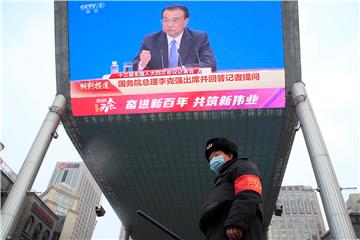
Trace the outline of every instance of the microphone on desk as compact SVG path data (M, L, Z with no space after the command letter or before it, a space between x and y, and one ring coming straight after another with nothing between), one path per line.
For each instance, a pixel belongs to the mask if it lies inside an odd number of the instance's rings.
M195 46L194 49L195 50L198 61L199 67L201 67L201 63L198 51L199 50L198 47Z
M180 66L183 67L182 60L180 52L180 49L177 49L178 55L180 62Z
M163 53L163 49L160 49L161 57L161 63L163 70L165 67L164 66Z

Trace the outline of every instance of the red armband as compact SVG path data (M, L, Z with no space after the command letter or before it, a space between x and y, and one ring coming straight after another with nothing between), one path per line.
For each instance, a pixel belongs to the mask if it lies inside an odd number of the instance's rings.
M262 189L261 182L259 177L255 175L244 175L237 177L234 182L234 190L235 194L243 191L248 190L254 191L261 195L262 197Z

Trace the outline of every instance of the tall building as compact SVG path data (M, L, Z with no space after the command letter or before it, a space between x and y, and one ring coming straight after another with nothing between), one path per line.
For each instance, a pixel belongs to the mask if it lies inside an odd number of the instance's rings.
M60 230L59 231L60 233L58 237L60 239L71 239L74 231L76 220L79 215L77 211L76 211L79 199L75 196L70 188L63 186L58 187L52 186L44 192L40 196L44 203L62 220L61 223L63 223L59 226Z
M355 212L360 213L360 193L356 193L354 194L350 194L348 200L346 202L347 208L349 211L349 213Z
M354 194L350 194L348 199L346 202L347 208L349 212L350 219L354 228L355 233L357 238L360 238L360 193L356 193Z
M42 195L43 201L58 215L65 216L64 225L61 234L60 239L91 239L92 234L96 223L96 216L95 207L99 205L102 193L99 187L83 162L58 162L56 165L47 189Z
M348 199L346 202L347 207L350 219L356 235L357 239L360 239L360 193L356 193L354 194L350 194ZM328 240L333 239L332 235L330 230L329 230L322 236L322 240Z
M281 216L273 216L269 230L269 239L293 239L320 240L322 235L325 233L325 228L324 223L316 194L314 190L307 186L283 186L281 188L277 202L277 206L282 206L283 211Z

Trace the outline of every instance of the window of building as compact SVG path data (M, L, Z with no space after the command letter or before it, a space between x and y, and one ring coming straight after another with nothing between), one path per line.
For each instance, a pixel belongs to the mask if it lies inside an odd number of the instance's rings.
M58 192L55 195L55 201L58 205L58 207L57 211L66 214L66 213L68 209L72 209L72 207L74 203L73 199ZM65 209L67 210L64 210Z
M305 201L306 212L309 214L311 214L311 210L310 205L308 201Z
M299 228L298 231L297 239L301 240L304 239L302 233L302 232Z
M30 232L34 224L34 218L33 216L29 216L27 219L23 229L23 232L27 233L31 233Z
M61 182L65 182L66 180L66 178L68 174L69 170L65 170L62 176Z
M292 213L297 214L297 208L294 200L291 200L291 203Z
M314 214L315 214L319 213L317 211L317 209L314 202L311 202L311 206Z
M46 230L43 234L42 238L40 239L44 240L48 240L50 235L50 234L49 230Z
M322 229L321 226L321 224L319 223L317 223L317 227L318 229Z
M298 199L298 205L300 214L304 214L304 210L302 200L300 199Z
M32 240L37 240L39 236L42 229L42 225L43 224L39 223L35 226L35 228L32 235Z
M284 206L284 209L286 214L290 214L290 207L288 202L285 202L283 206Z
M59 215L65 216L67 214L67 210L69 210L60 206L58 206L56 210L56 214Z

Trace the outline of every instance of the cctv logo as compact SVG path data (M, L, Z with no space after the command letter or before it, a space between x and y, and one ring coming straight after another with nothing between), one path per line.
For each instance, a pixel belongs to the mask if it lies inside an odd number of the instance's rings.
M81 11L85 11L86 14L89 14L93 12L94 13L98 13L99 11L99 9L101 9L105 7L105 3L104 2L100 2L98 3L94 3L84 4L80 5L80 9Z

